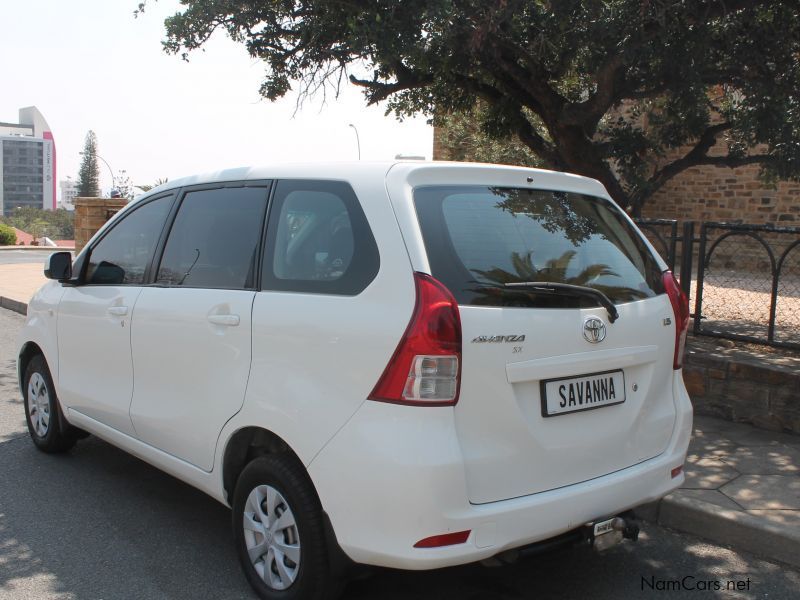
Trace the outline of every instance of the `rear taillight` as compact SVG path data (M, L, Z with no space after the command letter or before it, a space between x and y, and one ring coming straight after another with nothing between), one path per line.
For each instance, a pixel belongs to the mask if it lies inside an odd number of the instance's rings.
M675 318L675 345L673 365L674 369L681 369L686 340L690 319L688 298L681 287L677 279L671 271L665 271L662 278L663 284L672 306Z
M444 285L429 275L415 272L416 305L407 329L390 361L369 397L370 400L416 405L433 406L454 405L458 401L461 366L461 326L458 306L454 298Z

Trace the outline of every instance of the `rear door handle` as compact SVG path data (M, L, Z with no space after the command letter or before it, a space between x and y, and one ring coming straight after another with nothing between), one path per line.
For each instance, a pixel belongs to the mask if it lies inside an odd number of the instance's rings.
M240 322L240 317L237 315L233 315L227 314L225 315L208 315L207 319L211 323L216 325L227 326L238 326Z
M128 311L128 306L112 306L107 308L107 312L112 315L117 316L123 316L127 315Z

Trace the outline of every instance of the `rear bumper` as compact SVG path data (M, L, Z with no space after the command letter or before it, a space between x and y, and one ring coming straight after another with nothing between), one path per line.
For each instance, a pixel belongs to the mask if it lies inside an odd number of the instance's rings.
M462 457L455 429L452 408L413 408L367 401L309 465L309 471L342 549L354 562L404 569L430 569L478 561L501 552L557 536L590 521L610 516L662 497L683 483L683 474L671 479L670 470L684 462L692 427L692 408L679 371L675 374L673 386L677 412L674 429L666 451L659 456L623 470L585 482L524 497L478 505L469 504ZM420 540L434 535L470 530L466 543L438 548L420 549L412 547Z

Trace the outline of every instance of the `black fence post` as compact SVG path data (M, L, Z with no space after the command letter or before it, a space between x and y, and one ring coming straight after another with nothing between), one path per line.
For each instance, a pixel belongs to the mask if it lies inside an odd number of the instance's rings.
M693 259L694 231L694 221L684 221L683 228L681 249L680 282L681 286L688 299L690 296Z
M674 271L675 267L676 250L677 238L677 220L673 220L670 226L670 240L668 252L668 258L670 269Z
M707 222L701 222L699 241L697 287L695 295L695 307L693 333L698 334L701 328L703 287L704 273L706 266L706 256Z

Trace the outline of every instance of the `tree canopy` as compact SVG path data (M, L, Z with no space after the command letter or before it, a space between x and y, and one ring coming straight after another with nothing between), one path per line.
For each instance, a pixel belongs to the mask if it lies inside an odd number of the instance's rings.
M46 236L58 240L69 240L74 239L74 212L63 209L49 210L33 207L16 207L9 217L0 217L0 222L19 229L37 237Z
M96 134L90 130L86 135L80 168L77 181L77 197L96 197L100 196L99 178L99 167L97 161L97 141Z
M274 101L294 87L302 95L347 80L363 88L368 103L384 102L399 118L420 112L429 115L469 111L480 101L482 129L495 137L516 136L548 166L599 178L618 203L638 211L645 200L678 173L693 165L736 166L759 163L766 178L798 178L800 174L800 66L800 9L798 0L344 0L182 0L183 9L166 20L165 50L185 56L204 45L215 30L223 30L267 66L261 94ZM722 140L724 151L710 151Z

